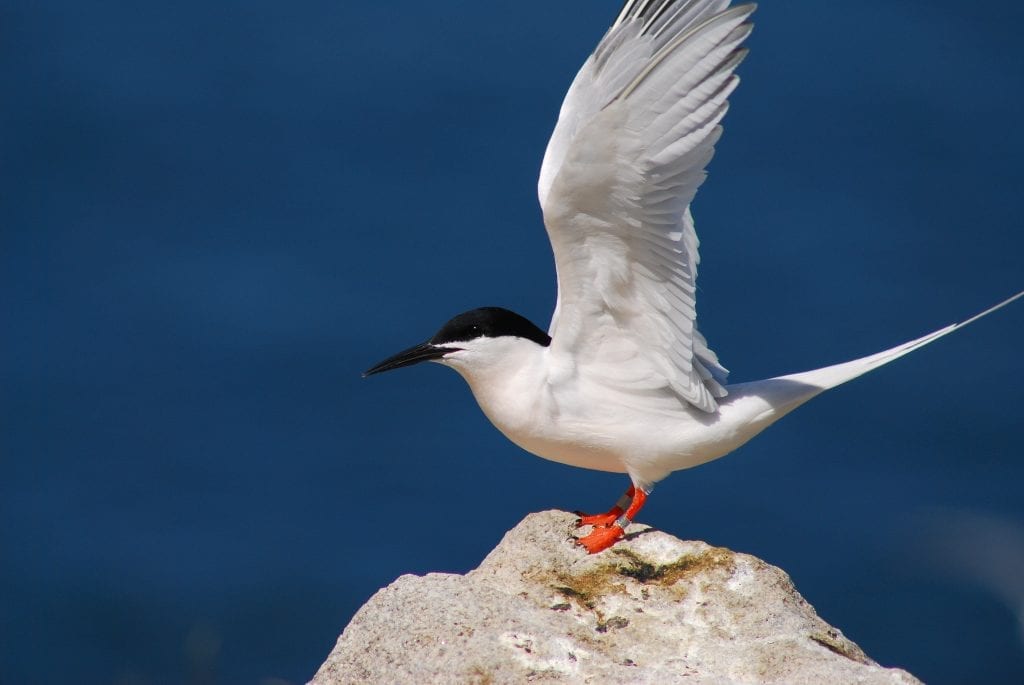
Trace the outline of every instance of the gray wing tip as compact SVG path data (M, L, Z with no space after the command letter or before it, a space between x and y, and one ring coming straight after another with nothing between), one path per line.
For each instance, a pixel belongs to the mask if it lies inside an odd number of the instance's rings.
M708 31L712 31L723 25L735 24L726 40L733 40L738 43L745 41L752 31L753 24L744 20L756 9L756 4L748 3L743 5L732 7L711 16L695 25L680 31L659 48L646 65L635 77L615 98L618 99L627 97L642 84L645 79L664 61L672 54L686 45L692 40ZM747 54L743 46L739 46L724 63L735 69Z
M611 27L615 28L628 20L644 16L655 0L626 0ZM729 8L721 12L717 16L727 15L732 16L744 15L748 16L756 11L758 7L757 2L749 2ZM663 0L654 10L654 18L662 14L669 8L676 4L674 0Z

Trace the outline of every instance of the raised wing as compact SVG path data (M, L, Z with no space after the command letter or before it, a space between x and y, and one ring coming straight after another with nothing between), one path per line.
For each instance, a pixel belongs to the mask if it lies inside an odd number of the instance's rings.
M576 77L566 97L542 164L538 191L555 257L559 291L551 326L552 354L566 352L609 386L632 392L669 388L679 398L706 412L715 412L728 374L696 328L695 295L699 245L688 205L706 176L704 169L712 157L729 96L739 81L733 72L747 52L740 46L753 27L746 21L756 6L749 4L727 9L730 0L628 0L619 16Z

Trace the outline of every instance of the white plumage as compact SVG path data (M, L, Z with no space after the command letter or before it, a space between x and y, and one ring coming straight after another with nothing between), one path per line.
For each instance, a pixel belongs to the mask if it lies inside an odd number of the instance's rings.
M550 327L553 354L563 352L592 365L591 372L606 376L608 384L622 389L668 387L683 401L707 412L715 411L727 374L696 328L697 236L688 206L703 180L721 130L719 123L728 109L727 98L739 82L733 72L747 52L739 46L753 28L746 21L755 6L746 4L720 13L728 1L629 3L576 77L566 97L540 171L539 196L555 256L559 287L558 304ZM604 362L615 358L614 368Z
M592 553L612 545L642 506L652 485L673 471L696 466L731 452L787 413L818 394L909 353L1023 296L1023 292L968 320L882 352L842 364L761 381L727 385L727 373L696 327L697 238L690 204L705 177L738 76L733 73L747 53L742 44L751 31L752 3L730 8L728 0L629 0L570 86L544 157L537 189L557 269L558 297L548 334L512 312L491 307L456 316L428 341L391 357L366 372L375 373L427 360L451 366L465 378L486 416L513 442L542 458L586 468L628 473L633 486L609 513L581 519L596 528L580 541Z

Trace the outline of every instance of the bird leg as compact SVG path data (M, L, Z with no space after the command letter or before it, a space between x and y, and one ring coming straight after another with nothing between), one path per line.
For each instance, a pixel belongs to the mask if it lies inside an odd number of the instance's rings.
M645 503L648 493L639 488L634 488L634 494L628 510L612 524L606 527L595 527L590 534L582 538L577 538L576 543L585 547L590 555L602 551L610 547L618 540L624 536L624 530L632 521L635 516Z
M612 525L622 514L631 503L634 496L635 488L632 484L625 493L620 497L615 506L605 513L588 515L581 512L574 512L580 517L576 523L577 527L588 525L604 527Z

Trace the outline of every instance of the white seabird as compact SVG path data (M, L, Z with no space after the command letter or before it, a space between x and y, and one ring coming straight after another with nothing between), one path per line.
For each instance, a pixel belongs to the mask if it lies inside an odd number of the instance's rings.
M580 467L629 474L632 485L609 512L580 519L595 528L578 542L594 553L613 545L636 515L654 484L674 471L692 467L726 455L811 398L915 350L1023 296L1023 291L978 315L877 354L820 369L752 382L728 385L727 372L698 330L696 320L697 239L690 207L718 141L730 94L739 82L734 72L748 51L741 45L751 32L752 3L729 8L729 0L629 0L570 86L542 163L538 192L556 264L559 299L547 333L510 310L491 307L465 312L448 321L431 339L369 368L368 375L428 360L450 366L463 376L488 419L515 444L543 458Z

